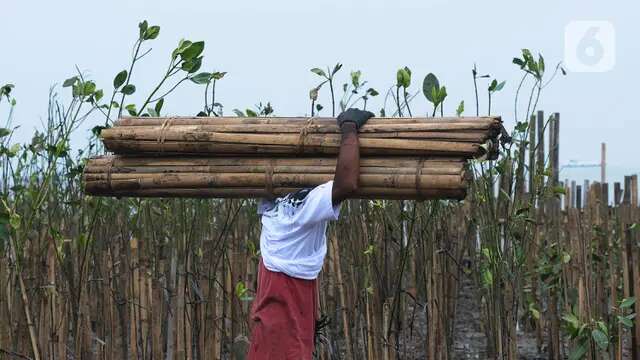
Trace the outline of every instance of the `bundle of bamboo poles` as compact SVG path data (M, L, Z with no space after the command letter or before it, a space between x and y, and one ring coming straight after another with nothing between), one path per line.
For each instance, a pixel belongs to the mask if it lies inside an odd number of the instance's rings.
M316 156L337 154L340 146L340 131L334 118L251 118L231 117L209 118L147 118L122 118L111 128L103 130L101 134L106 149L119 154L145 154L220 155L224 154L307 155ZM440 156L469 158L495 155L497 147L495 140L499 133L502 125L499 117L458 118L373 118L360 129L360 148L363 156L384 156L393 155L416 156Z
M257 118L227 117L205 118L143 118L122 118L111 128L102 130L101 136L106 149L117 155L93 158L86 164L84 178L86 193L99 196L244 198L278 196L306 187L313 187L333 179L341 137L340 131L334 118ZM465 161L472 158L494 158L497 153L497 139L503 126L499 117L478 117L474 118L373 118L359 130L361 154L359 189L353 197L381 199L463 199L466 195Z
M144 157L104 156L89 160L85 167L84 179L86 192L92 195L148 197L267 197L271 195L283 195L304 187L313 187L333 179L336 162L336 158L259 158L237 157L209 158L185 157ZM467 193L463 159L440 159L377 157L361 159L359 188L354 197L384 199L431 199L442 198L463 199Z

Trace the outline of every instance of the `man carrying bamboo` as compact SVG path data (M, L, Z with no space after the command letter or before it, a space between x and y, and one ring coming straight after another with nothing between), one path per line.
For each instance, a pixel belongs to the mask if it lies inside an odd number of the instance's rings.
M328 221L338 219L341 203L356 191L358 186L360 155L359 151L358 130L369 119L375 115L371 112L354 109L349 109L338 116L337 122L342 134L334 180L310 189L303 189L272 201L263 200L257 212L262 215L262 230L260 240L261 261L259 265L257 293L251 310L252 334L248 357L252 360L265 359L289 360L312 359L317 308L317 277L322 268L327 249L326 240L326 229Z

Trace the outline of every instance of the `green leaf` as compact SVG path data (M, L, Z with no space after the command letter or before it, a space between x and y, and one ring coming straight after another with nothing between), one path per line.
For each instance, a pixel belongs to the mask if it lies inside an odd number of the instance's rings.
M459 118L461 116L464 111L464 100L462 100L459 104L456 110L456 114Z
M569 356L569 360L578 360L583 359L588 350L588 342L582 342L571 352Z
M135 94L136 89L135 85L131 84L126 84L121 90L122 93L126 95L132 95L134 92Z
M221 79L225 76L227 72L215 72L212 74L212 78L216 80L220 80Z
M367 91L367 95L368 94L371 96L375 96L379 95L379 92L373 88L369 88Z
M332 76L336 74L342 67L342 64L338 63L334 66L334 68L332 72Z
M502 90L506 82L507 81L503 81L499 83L495 89L496 92Z
M440 88L439 82L437 78L433 73L429 73L423 80L423 93L427 99L429 101L435 104L437 103L436 99L434 96L434 88L436 91L435 95Z
M517 65L521 67L522 69L525 65L525 61L519 58L513 58L512 62Z
M105 126L94 126L91 131L94 136L99 137L101 133L102 130L106 128Z
M21 226L21 217L19 214L15 213L13 214L11 214L9 222L11 227L15 230L18 230Z
M632 319L626 316L622 316L618 315L617 318L620 323L625 327L627 328L631 328L633 327L633 323ZM633 315L635 315L634 313Z
M236 285L235 290L236 296L239 298L243 297L247 291L248 290L244 284L243 282L238 282Z
M598 347L602 350L606 350L608 348L609 344L609 339L607 335L604 332L599 329L594 329L591 334L593 339Z
M194 73L198 71L201 67L203 58L203 56L201 56L193 60L194 65L193 66L189 72L190 73Z
M571 333L576 333L580 327L581 323L579 319L572 313L568 313L561 318L567 323L567 327L568 327Z
M318 76L327 77L325 72L322 69L318 68L312 68L310 71L318 75Z
M629 308L635 304L636 300L636 298L634 297L630 297L622 300L620 304L620 308Z
M496 79L493 79L488 88L489 93L490 92L493 92L497 86L498 84Z
M185 61L191 60L197 58L203 52L205 44L204 41L198 41L200 42L196 42L192 43L187 47L180 53L182 59Z
M316 101L318 97L319 89L319 87L313 87L309 92L309 96L310 100Z
M186 71L189 73L195 73L201 66L202 61L202 57L197 57L199 58L192 59L188 61L183 62L182 67L181 65L182 70Z
M104 94L104 93L102 89L100 89L94 92L94 96L95 102L98 102L103 98Z
M21 146L19 143L17 143L13 145L9 148L8 155L11 157L13 157L17 155L20 150Z
M13 84L7 84L0 87L0 99L2 96L6 96L8 98L14 86Z
M156 113L155 109L151 108L147 108L147 110L148 114L152 117L157 117L159 116L157 112Z
M83 85L83 92L82 92L84 96L88 96L94 93L96 89L96 85L94 82L90 81L86 81Z
M482 281L484 286L487 287L491 287L493 284L493 276L490 270L486 269L482 272Z
M434 106L437 106L439 103L439 88L434 87L432 88L431 89L431 98L432 96Z
M172 51L172 58L174 59L179 55L192 44L192 42L188 40L181 39L178 44L178 47Z
M410 86L411 78L410 70L406 67L405 68L399 69L397 72L397 86L402 87L406 89Z
M122 71L118 73L115 77L113 81L113 85L115 89L119 88L121 86L125 83L128 73L127 70L122 70Z
M135 104L129 104L125 106L125 108L131 116L137 116L137 110Z
M357 70L359 71L353 71L350 73L352 85L357 88L358 86L359 88L360 84L361 71Z
M211 79L212 78L212 74L208 72L202 72L190 78L191 81L197 84L207 84Z
M143 38L145 40L149 40L156 39L158 36L160 31L160 27L158 26L152 26L147 29L148 30L144 33Z
M375 246L373 244L369 244L366 249L365 248L364 255L370 256L369 255L373 254L375 250Z
M516 127L515 125L514 130L518 132L522 132L526 131L529 125L529 123L527 122L521 121L523 122L517 122Z
M160 98L156 103L154 107L155 112L159 115L156 116L159 116L161 112L164 102L164 98Z
M69 87L74 85L74 84L80 79L76 76L69 78L64 81L63 83L63 87Z
M139 23L139 38L142 39L144 38L144 35L148 28L148 22L145 20Z
M442 103L444 101L448 94L445 86L442 86L439 91L438 94L438 103Z
M256 117L258 116L256 112L250 109L246 109L247 118L248 117Z
M245 117L244 111L243 113L241 110L237 109L233 109L234 114L239 117Z
M3 138L11 134L11 131L9 129L5 128L0 128L0 138Z

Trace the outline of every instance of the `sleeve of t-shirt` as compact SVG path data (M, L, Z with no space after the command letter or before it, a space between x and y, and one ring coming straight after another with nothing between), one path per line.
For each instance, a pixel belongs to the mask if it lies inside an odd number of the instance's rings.
M296 213L296 221L300 224L311 224L323 221L337 220L339 217L340 209L341 205L333 206L332 201L332 194L333 180L313 188L306 197L304 204L300 210Z

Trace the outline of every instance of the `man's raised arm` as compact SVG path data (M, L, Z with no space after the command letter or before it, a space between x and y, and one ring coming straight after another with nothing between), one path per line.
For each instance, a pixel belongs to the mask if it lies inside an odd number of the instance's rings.
M342 134L341 141L332 190L332 203L335 207L355 192L358 188L358 184L360 165L359 163L360 157L358 135L358 129L365 124L367 120L374 116L372 112L356 109L350 109L340 114L337 119L337 122Z

